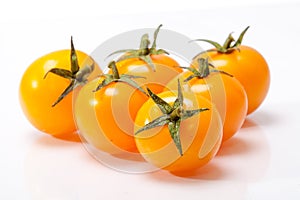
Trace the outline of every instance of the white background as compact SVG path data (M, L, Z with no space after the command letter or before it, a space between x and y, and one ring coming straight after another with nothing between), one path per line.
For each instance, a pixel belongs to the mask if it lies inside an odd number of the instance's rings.
M0 151L0 199L74 200L99 199L239 199L272 199L277 200L287 199L292 200L300 199L300 133L298 112L300 112L299 74L300 32L300 2L295 0L266 0L240 1L236 0L226 1L217 0L203 1L144 1L121 1L111 0L107 2L75 1L32 1L13 1L0 2L0 47L1 69L0 88L1 92L0 109L1 130ZM72 34L75 39L77 48L89 53L106 39L123 32L139 28L156 28L161 22L164 28L179 32L193 38L207 38L222 42L232 30L236 37L247 25L251 25L244 39L244 44L252 46L261 52L269 63L271 74L271 87L267 98L260 108L249 117L245 125L234 138L226 142L216 158L193 177L177 177L163 171L147 174L136 175L117 172L100 164L87 153L81 144L59 140L39 132L28 123L19 107L18 90L21 75L29 64L42 55L55 50L69 48L69 39Z

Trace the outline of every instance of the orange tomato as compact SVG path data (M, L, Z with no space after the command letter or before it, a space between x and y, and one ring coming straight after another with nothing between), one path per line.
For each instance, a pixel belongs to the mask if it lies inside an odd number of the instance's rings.
M141 76L146 77L143 79L139 79L135 81L139 84L151 89L155 93L159 93L163 91L165 85L173 78L177 75L183 71L179 66L178 62L169 56L166 54L168 54L165 50L156 48L156 40L160 29L162 25L159 25L154 34L154 39L151 47L149 47L150 43L148 34L145 34L141 37L140 48L135 50L120 50L113 53L112 54L123 52L125 52L118 60L117 64L120 74L127 74Z
M114 81L103 87L97 91L94 91L97 87L104 79L100 77L85 85L78 93L74 106L74 112L75 118L80 134L86 142L99 150L112 154L120 154L127 152L138 153L133 135L134 127L134 120L139 109L148 98L148 96L128 83Z
M77 140L77 134L75 134L76 126L73 116L72 106L73 96L73 92L71 92L67 95L56 105L52 106L58 98L69 85L71 81L52 73L48 73L46 79L44 77L48 71L54 68L58 68L68 70L70 70L71 66L70 56L71 52L70 50L59 50L43 56L34 61L25 71L21 80L19 88L19 98L22 109L29 122L40 131L50 134L54 136L69 140ZM76 51L79 66L90 66L94 63L94 69L88 80L95 78L101 71L98 65L94 61L94 60L85 53L80 51Z
M243 86L246 92L248 101L248 107L247 114L254 112L262 103L266 97L269 89L270 83L270 73L268 65L266 61L262 55L258 51L251 47L243 45L241 43L243 36L249 27L247 27L242 33L236 43L232 46L233 39L230 34L227 40L222 48L219 44L219 48L209 50L205 53L199 54L196 59L200 57L209 57L212 63L217 69L225 71L230 74L234 76ZM217 44L213 43L209 42L212 44Z
M182 149L182 155L178 152L178 148L173 141L168 128L168 125L165 125L145 130L135 135L135 140L139 151L145 160L157 167L175 173L179 174L194 170L208 163L216 154L220 146L222 138L222 123L218 111L212 103L203 97L195 97L194 93L183 92L183 106L184 110L190 110L202 108L206 108L210 109L186 119L184 119L180 122L179 133ZM145 102L138 112L135 121L135 133L147 124L160 117L163 114L151 98ZM177 94L171 91L166 91L157 95L172 106L176 98Z

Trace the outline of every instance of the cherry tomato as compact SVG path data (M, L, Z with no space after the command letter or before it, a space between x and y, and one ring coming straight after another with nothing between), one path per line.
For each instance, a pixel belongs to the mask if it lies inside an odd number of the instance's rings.
M125 82L119 77L112 80L105 79L105 77L100 77L85 85L79 92L75 101L74 108L75 118L80 134L87 143L100 150L112 154L122 154L122 152L131 152L135 153L138 152L136 146L133 135L134 127L134 122L137 112L142 105L148 98L148 96L129 83ZM107 80L107 84L103 84L100 89L95 89L105 80Z
M162 25L160 25L156 30L154 34L154 39L151 47L149 47L150 42L148 38L148 34L144 34L141 39L140 49L134 50L120 50L113 53L112 54L123 52L125 52L118 60L117 64L120 74L125 74L136 75L145 77L144 79L140 79L136 80L139 85L143 85L151 89L155 93L159 93L163 91L165 85L173 78L177 75L183 71L179 66L178 62L169 56L166 54L168 54L165 50L156 48L156 41L158 33Z
M19 90L19 97L20 103L25 115L32 125L41 131L63 139L72 140L78 140L76 133L75 135L76 125L73 117L72 104L73 96L71 91L58 102L58 99L62 94L70 85L72 81L53 73L49 73L50 70L57 69L62 69L70 71L71 67L71 62L70 58L71 52L70 50L59 50L45 55L35 60L25 71L21 80ZM76 51L76 56L79 66L83 68L84 66L89 67L94 65L94 69L88 78L89 81L101 72L100 68L94 61L94 60L85 53L80 51Z
M206 40L200 40L203 41L209 42L214 45L215 45L216 49L212 50L208 50L206 54L201 54L197 57L209 57L216 68L227 72L233 75L243 86L246 92L248 100L248 107L247 114L254 112L262 103L267 95L269 89L270 83L270 73L268 65L266 61L262 55L258 51L251 47L243 45L241 43L243 36L249 27L247 27L242 33L237 41L234 45L231 45L233 39L231 35L227 38L227 42L222 46L214 42Z
M152 99L147 100L140 109L137 114L135 121L135 133L140 132L134 136L139 151L146 161L147 161L155 166L173 173L183 173L194 170L208 163L216 154L220 146L222 138L222 122L218 112L214 105L208 100L203 97L197 97L192 93L183 91L183 110L189 110L206 109L206 110L188 118L182 117L180 119L179 125L171 121L171 123L140 131L144 127L148 125L159 118L163 118L167 115L162 113L160 109ZM172 91L168 91L158 94L157 96L167 103L174 106L178 95ZM179 150L178 143L175 142L170 131L170 125L179 128L179 135L177 139L181 144L180 152ZM173 110L170 115L171 117L173 114ZM180 114L176 120L179 120ZM185 113L182 111L178 113Z
M202 63L202 67L200 63L205 59L199 59L201 60L194 64L188 69L191 69L196 66L199 66L200 69L196 73L200 74L196 74L190 71L186 71L182 73L177 77L171 81L167 84L166 89L173 90L177 88L177 78L178 78L187 84L183 86L184 90L192 92L197 96L202 96L206 98L216 105L217 108L223 121L223 142L227 140L233 136L240 129L244 122L247 115L247 111L248 105L246 93L243 87L240 82L229 74L217 70L212 67L208 64L207 60ZM201 69L205 69L208 70L206 74L201 73ZM189 81L189 77L193 77Z

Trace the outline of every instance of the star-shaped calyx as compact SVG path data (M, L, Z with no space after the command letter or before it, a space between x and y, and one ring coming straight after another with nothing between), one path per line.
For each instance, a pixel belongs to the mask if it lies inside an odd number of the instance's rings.
M113 82L122 82L128 84L134 88L135 88L147 95L149 95L133 80L131 79L140 78L146 78L142 76L139 76L123 74L120 75L117 68L115 61L111 61L108 65L108 68L112 70L112 74L103 74L99 76L104 78L103 79L94 91L95 92L108 85Z
M162 26L163 25L159 25L157 29L155 30L154 35L154 39L151 47L149 47L150 43L149 36L148 34L144 34L141 38L141 40L139 49L129 49L119 50L112 53L107 57L119 53L124 53L124 55L119 58L118 61L120 61L132 58L137 58L143 60L145 63L151 67L154 72L156 70L155 67L155 66L152 60L151 55L167 54L169 53L162 49L157 49L156 44L157 37L160 29Z
M201 108L193 110L185 110L183 107L183 103L184 99L179 79L178 81L178 94L176 99L173 104L174 105L171 105L155 94L148 88L148 93L151 98L159 108L163 114L159 117L150 122L137 131L136 130L135 135L138 135L140 132L157 127L166 125L168 128L171 137L175 144L178 151L182 157L183 153L180 137L180 125L182 121L209 109L207 108Z
M94 68L94 61L91 65L87 65L81 68L79 66L77 57L73 42L73 38L71 36L71 48L70 59L71 69L69 70L58 68L53 68L48 71L47 72L44 76L44 80L48 75L50 73L52 73L59 76L70 80L70 84L67 87L52 105L52 107L56 106L61 100L77 87L81 85L83 85L87 83L89 75L93 72Z
M184 82L187 82L194 78L197 78L202 79L208 77L210 74L215 72L218 73L224 74L228 76L232 77L232 75L224 71L216 69L210 62L209 64L208 58L204 59L205 58L198 58L196 62L196 64L195 68L191 67L180 67L187 70L193 73L185 79Z
M247 26L246 29L243 30L236 41L235 40L232 35L232 33L229 34L223 45L220 44L214 41L206 39L196 39L192 41L201 41L206 42L214 46L216 48L208 51L216 51L220 53L230 53L235 50L238 50L239 52L239 47L241 44L244 36L246 32L249 28L249 26Z

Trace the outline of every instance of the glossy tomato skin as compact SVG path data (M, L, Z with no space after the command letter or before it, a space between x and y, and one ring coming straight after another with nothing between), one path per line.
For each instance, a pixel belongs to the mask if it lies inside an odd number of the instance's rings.
M270 83L270 73L268 65L266 61L262 55L258 51L251 47L243 45L241 45L238 50L234 50L229 53L219 53L215 51L207 52L207 56L211 59L212 63L217 69L225 71L233 76L238 79L243 86L246 92L248 100L248 107L247 114L250 114L256 110L262 103L267 95L269 89Z
M182 173L195 170L207 164L216 154L220 147L222 136L222 122L218 112L212 103L203 97L196 98L194 94L183 92L184 98L184 109L190 110L188 109L208 108L210 109L192 117L181 121L180 130L180 138L183 151L183 155L181 157L171 137L167 126L159 127L144 131L135 136L135 140L139 151L144 158L150 163L159 168L175 173ZM150 98L140 109L135 120L135 131L139 130L142 127L162 114L159 109ZM175 101L177 95L170 91L166 91L157 95L166 101L166 102L171 103Z
M176 76L183 71L179 66L178 62L172 58L168 56L163 54L157 55L151 55L152 62L155 64L155 71L148 65L142 60L138 58L131 58L127 59L117 62L117 67L120 74L126 74L142 76L146 78L135 79L136 82L149 88L155 93L159 93L163 91L165 85Z
M97 149L112 154L121 154L125 152L138 153L133 135L134 123L137 111L148 98L145 94L126 83L118 82L119 83L113 82L99 90L95 92L94 91L103 78L99 78L94 80L87 84L80 90L76 100L74 109L76 122L81 135L86 142L93 145Z
M227 140L237 133L242 126L246 118L247 114L248 103L246 93L243 87L239 81L233 77L224 74L218 73L213 73L204 78L194 78L187 82L183 87L183 90L193 92L196 96L201 98L204 97L211 101L215 104L217 108L223 122L223 142ZM181 74L176 78L168 83L166 86L166 90L177 90L177 80L178 78L183 81L191 75L191 72L187 71Z
M66 88L70 83L70 81L54 74L50 72L45 79L45 75L51 68L60 68L70 70L70 50L59 50L45 55L37 59L27 68L22 77L19 88L19 98L22 110L23 110L25 115L31 124L39 130L57 137L69 140L76 138L75 132L76 128L75 122L73 117L72 106L73 97L72 92L70 93L60 102L55 106L53 108L52 105ZM79 66L93 63L93 59L83 52L76 50ZM95 68L89 78L91 80L101 73L99 66L95 63Z

